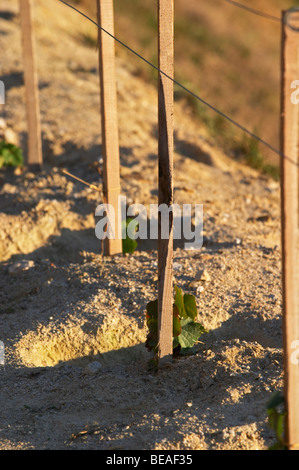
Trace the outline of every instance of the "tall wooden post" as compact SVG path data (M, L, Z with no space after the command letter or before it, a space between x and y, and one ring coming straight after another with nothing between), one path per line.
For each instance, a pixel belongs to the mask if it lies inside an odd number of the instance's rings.
M39 96L38 85L38 81L35 62L35 54L32 19L32 7L31 0L20 0L20 11L22 35L22 40L24 67L25 94L27 114L28 142L28 156L27 165L33 169L40 169L43 163L40 118Z
M99 29L99 65L101 96L102 135L103 157L103 190L106 203L110 205L114 208L115 218L115 232L113 238L106 239L106 246L107 254L112 255L122 253L122 241L119 220L119 215L118 198L120 195L120 173L119 150L118 122L117 103L116 77L115 62L115 44L114 39ZM97 0L98 23L105 30L114 35L114 19L113 0Z
M158 268L158 284L159 338L159 363L160 365L171 360L173 349L172 343L173 333L173 215L170 211L169 220L169 237L163 239L161 235L161 212L159 212ZM164 75L159 72L158 85L158 120L159 140L158 144L159 164L159 205L164 204L170 207L173 203L173 91L173 82ZM174 0L158 0L158 41L159 69L172 78L174 74Z
M299 79L299 12L283 12L282 60L282 98L281 121L281 152L288 158L282 158L281 164L282 180L281 198L282 204L282 243L283 265L283 298L284 302L283 317L284 343L284 369L285 379L284 390L287 415L286 428L286 441L290 450L299 450L299 309L299 265L298 212L299 200L298 179L299 119L299 105L292 99L293 87L293 82Z

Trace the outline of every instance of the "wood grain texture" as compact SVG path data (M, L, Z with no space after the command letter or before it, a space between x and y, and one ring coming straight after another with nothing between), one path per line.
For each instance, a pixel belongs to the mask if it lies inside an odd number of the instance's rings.
M115 43L113 39L103 31L99 29L99 69L100 79L101 101L102 135L103 157L103 191L105 199L104 202L113 206L115 213L115 235L113 239L106 239L105 247L107 254L112 255L122 253L122 242L120 228L118 222L119 215L118 198L120 195L120 170L119 147L118 122L117 99L115 58ZM98 23L105 30L114 35L114 17L113 0L97 0Z
M295 342L299 340L299 278L298 271L299 267L298 224L298 205L299 201L298 178L299 120L299 104L292 104L291 97L293 90L291 86L292 82L299 79L299 33L292 30L285 23L286 12L283 16L282 59L281 126L281 153L288 157L281 160L282 185L281 192L283 275L283 317L284 349L285 399L287 412L286 437L289 449L298 449L299 445L299 364L294 355L295 351L299 349ZM292 24L299 29L299 19L294 18Z
M20 0L20 13L22 36L22 43L24 67L25 94L27 117L28 139L28 156L27 163L29 167L33 167L37 169L41 168L43 163L40 118L40 107L39 100L38 81L35 60L35 52L32 19L32 7L31 0Z
M158 269L158 295L159 317L159 365L170 361L172 357L173 345L173 234L173 215L171 211L169 219L169 239L161 239L161 214L159 213ZM169 208L173 203L173 92L173 82L159 72L158 93L158 121L159 139L158 144L159 166L159 204L166 204ZM159 34L158 46L159 52L159 69L169 76L173 78L174 74L174 0L159 0L158 5L158 20Z

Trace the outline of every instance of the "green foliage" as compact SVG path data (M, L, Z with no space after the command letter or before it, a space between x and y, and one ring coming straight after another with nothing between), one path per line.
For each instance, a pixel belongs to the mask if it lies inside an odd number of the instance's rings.
M12 144L8 143L3 140L0 143L0 168L5 167L11 166L15 167L24 165L23 164L23 155L22 150L18 147Z
M126 237L122 239L122 246L123 252L124 254L129 253L133 253L136 249L138 245L137 241L129 237L128 232L128 228L129 224L133 224L133 228L136 232L138 229L138 222L134 219L129 218L122 222L122 231L126 231L125 232Z
M236 150L241 152L244 157L245 163L249 166L259 171L272 177L273 179L278 181L280 177L280 171L278 166L272 165L266 162L260 148L259 142L252 137L244 136L243 141L238 145ZM257 133L256 129L254 132Z
M94 31L88 31L80 34L80 39L84 45L90 48L96 48L98 44L98 38L96 34L94 34Z
M269 450L287 450L287 448L284 439L284 426L286 413L284 409L284 398L282 392L275 392L269 401L267 407L268 419L270 428L274 431L276 438L275 444L270 447Z
M192 295L183 293L182 289L175 286L175 297L173 307L173 351L174 355L185 354L189 352L199 340L202 334L208 331L199 323L195 321L197 314L197 309L195 297ZM156 355L158 349L158 301L157 299L147 304L146 319L149 332L147 337L146 346L149 351L153 351Z

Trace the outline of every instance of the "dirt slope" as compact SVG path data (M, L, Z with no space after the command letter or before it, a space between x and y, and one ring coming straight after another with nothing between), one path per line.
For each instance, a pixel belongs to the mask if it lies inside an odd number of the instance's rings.
M279 148L280 120L281 30L279 21L270 20L244 10L224 0L216 0L212 2L193 0L175 0L175 78L183 83L207 101L262 137L276 148ZM147 58L157 65L157 4L151 0L114 0L116 31L117 36L143 54ZM189 96L188 99L192 102L195 119L206 122L210 129L210 133L235 154L239 155L250 148L248 140L244 139L244 135L217 115ZM239 3L280 18L282 11L299 4L296 0L250 0ZM260 151L266 160L279 166L279 156L260 144ZM136 58L131 58L141 76L152 79L154 74ZM95 3L88 0L77 0L81 8L85 7L88 13L95 17ZM117 46L117 53L122 57L127 55L121 46ZM178 87L176 93L176 99L186 99ZM92 27L87 32L89 40L95 37L95 33Z
M275 182L233 162L215 146L209 143L206 131L193 122L189 110L178 104L175 111L175 203L204 204L204 248L187 252L179 243L176 247L174 265L176 283L186 291L196 294L200 322L209 330L195 355L177 360L168 368L155 374L148 371L149 355L145 348L145 305L157 294L157 254L155 242L140 242L137 251L131 256L102 257L100 243L95 236L95 209L101 201L98 193L64 176L60 171L65 168L101 188L101 139L97 52L81 42L86 23L58 2L35 1L35 19L45 168L38 176L28 172L0 171L0 286L0 339L5 345L5 365L0 365L1 409L0 449L266 449L274 440L267 423L266 404L272 393L282 388L282 365L279 186ZM129 203L157 203L157 91L135 75L129 60L117 63L122 193ZM0 9L1 78L6 84L7 94L2 116L21 144L25 141L26 129L17 1L4 1ZM209 272L210 281L199 281L201 270Z

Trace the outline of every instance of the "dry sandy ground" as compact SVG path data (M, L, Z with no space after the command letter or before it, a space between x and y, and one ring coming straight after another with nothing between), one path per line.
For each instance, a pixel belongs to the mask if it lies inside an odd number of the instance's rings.
M200 250L187 251L179 244L175 246L174 265L175 281L184 291L196 294L199 320L208 330L195 355L179 358L156 375L147 368L150 356L144 345L146 336L145 311L147 302L155 298L157 291L157 252L155 242L140 242L135 254L115 257L102 257L100 242L95 236L95 209L101 201L98 193L62 174L64 168L101 188L101 142L99 93L96 50L85 46L79 38L87 25L62 5L43 0L36 3L35 16L45 167L41 173L0 171L0 299L0 339L5 344L5 365L0 366L1 399L0 426L0 449L118 449L243 450L266 449L275 439L268 426L266 404L272 393L282 388L281 274L279 184L227 158L210 142L204 130L193 124L187 109L177 105L175 113L175 203L204 204L204 247ZM157 203L157 115L156 90L142 82L127 65L118 61L118 83L122 194L131 202L143 204ZM17 12L17 1L1 1L0 19L1 73L7 89L7 101L2 117L23 146L26 133L19 26ZM202 269L209 273L209 282L197 280Z

